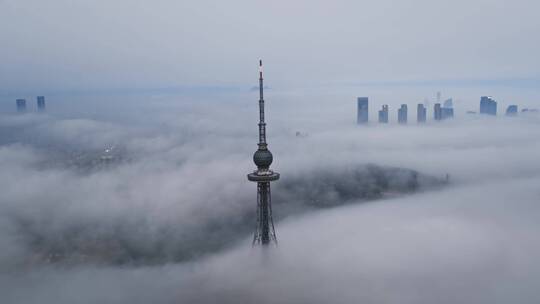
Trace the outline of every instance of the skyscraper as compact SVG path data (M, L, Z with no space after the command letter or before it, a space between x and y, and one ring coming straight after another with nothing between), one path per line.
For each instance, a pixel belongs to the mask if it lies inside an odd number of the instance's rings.
M440 121L442 118L442 112L441 105L440 103L436 103L434 106L434 120L436 121Z
M450 119L454 117L454 109L452 108L448 108L445 107L441 108L441 119Z
M454 117L454 109L452 108L448 108L445 107L441 108L441 119L450 119Z
M426 121L427 111L425 105L421 103L420 102L417 106L417 122L420 123L425 123Z
M450 98L446 100L445 99L443 106L443 107L448 108L453 108L453 100L454 99Z
M273 159L272 153L268 149L266 141L266 126L264 114L263 83L262 59L259 62L259 91L260 95L259 104L259 137L258 150L254 153L253 158L255 164L258 168L254 172L247 175L249 181L257 182L257 225L253 240L253 245L258 244L267 245L272 241L277 244L277 240L273 224L271 199L270 182L279 179L280 174L269 169Z
M398 110L398 123L403 124L407 124L407 106L406 104L402 104L400 108Z
M518 112L518 108L517 105L512 105L508 106L508 107L506 111L506 115L509 116L516 116Z
M45 111L45 97L43 96L37 96L37 103L38 111L42 112Z
M453 118L454 116L453 102L452 98L451 98L444 101L444 105L441 109L441 119L446 119Z
M381 110L378 111L378 119L379 123L388 123L388 105L383 105Z
M480 114L486 114L495 116L497 112L497 103L492 97L488 96L483 96L481 97L480 106Z
M26 100L24 99L16 99L16 104L17 112L21 112L21 113L26 111Z
M368 97L358 97L357 100L357 124L364 124L368 122Z

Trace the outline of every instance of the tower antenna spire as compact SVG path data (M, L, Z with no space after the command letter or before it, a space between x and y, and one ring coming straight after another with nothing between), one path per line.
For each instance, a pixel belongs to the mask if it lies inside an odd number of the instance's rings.
M259 144L258 144L260 148L265 149L267 148L266 139L266 126L264 114L264 96L263 89L264 91L263 78L263 71L262 60L259 60L259 119Z
M260 244L265 246L272 242L277 244L277 240L274 227L272 216L270 182L279 179L280 175L269 168L273 160L272 154L268 149L266 138L266 126L264 112L263 79L262 60L259 60L259 139L258 148L253 157L254 162L257 167L255 171L247 176L249 181L257 182L257 224L253 240L253 245Z

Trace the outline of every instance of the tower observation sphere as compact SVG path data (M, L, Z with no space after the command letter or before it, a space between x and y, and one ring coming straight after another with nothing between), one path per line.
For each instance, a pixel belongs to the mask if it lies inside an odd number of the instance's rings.
M255 164L258 168L267 169L268 169L271 164L273 160L273 157L271 152L267 149L265 150L258 150L254 153L253 158Z

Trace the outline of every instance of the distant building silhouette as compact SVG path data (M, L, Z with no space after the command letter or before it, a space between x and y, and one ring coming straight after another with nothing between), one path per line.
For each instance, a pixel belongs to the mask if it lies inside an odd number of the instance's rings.
M508 116L516 116L518 112L518 106L516 105L511 105L507 107L506 114Z
M43 96L37 96L37 105L38 111L42 112L45 111L45 97Z
M402 104L400 108L398 110L398 123L403 124L407 124L407 106L406 104Z
M452 108L448 108L445 107L441 108L441 119L450 119L454 117L454 109Z
M481 97L480 106L480 114L486 114L495 116L497 113L497 103L492 97L488 96L483 96Z
M17 112L25 112L26 110L26 100L24 99L16 99L16 104Z
M417 105L417 122L420 123L425 123L426 121L427 112L426 108L423 103L422 105L421 103Z
M442 110L441 105L440 103L436 103L434 106L434 120L438 121L442 120Z
M453 108L453 100L454 99L450 98L446 100L445 100L443 104L443 107L446 108Z
M452 98L445 100L444 105L441 109L441 119L446 119L453 118L454 116L453 102Z
M381 110L378 111L378 119L379 123L388 123L388 105L383 105Z
M364 124L368 122L368 97L358 97L357 100L357 124Z

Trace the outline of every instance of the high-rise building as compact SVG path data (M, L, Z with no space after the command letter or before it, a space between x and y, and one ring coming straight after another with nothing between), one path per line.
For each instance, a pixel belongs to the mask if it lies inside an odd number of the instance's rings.
M26 100L24 99L16 99L16 104L17 112L25 112L26 110Z
M417 106L417 122L420 123L425 123L426 121L427 115L427 111L425 106L421 103L420 102Z
M443 107L446 108L453 108L453 100L454 99L450 98L446 100L445 100L443 104Z
M442 109L441 107L441 119L450 119L454 117L454 109L452 108L443 107Z
M480 106L480 114L496 115L497 113L497 103L492 97L488 96L483 96L481 97Z
M406 104L402 104L400 108L398 110L398 123L403 124L407 124L407 106Z
M516 105L512 105L508 106L508 107L506 111L506 115L509 116L516 116L518 112L518 106Z
M37 105L38 111L42 112L45 111L45 97L43 96L37 96Z
M259 104L259 137L258 150L254 153L253 158L254 162L257 167L255 171L247 176L249 181L257 182L257 224L253 240L253 245L258 244L267 245L272 241L277 244L277 240L272 217L272 208L271 199L270 182L279 179L280 175L269 168L273 160L272 153L268 150L268 146L266 140L266 124L264 118L263 80L262 65L262 59L259 62L259 91L260 95Z
M388 123L388 105L383 105L381 110L378 111L378 119L379 123Z
M448 98L450 99L445 100L442 108L441 109L441 119L449 119L454 117L453 101L452 98Z
M357 124L364 124L368 122L368 97L358 97L357 100Z
M442 110L441 105L440 103L436 103L434 106L434 120L438 121L442 120Z

